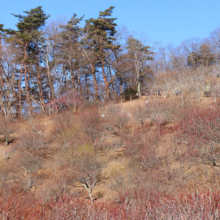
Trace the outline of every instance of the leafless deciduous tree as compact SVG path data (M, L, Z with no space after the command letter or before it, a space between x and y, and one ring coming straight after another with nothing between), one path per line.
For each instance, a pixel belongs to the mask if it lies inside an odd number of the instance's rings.
M69 172L69 179L71 184L76 187L79 186L83 187L87 192L91 201L92 205L93 203L93 198L92 193L95 186L97 186L102 179L103 178L101 172L104 167L104 164L101 164L98 159L98 155L96 153L95 148L91 145L84 145L82 146L78 146L77 148L73 149L69 149L67 152L69 156L62 162L65 169L65 170Z

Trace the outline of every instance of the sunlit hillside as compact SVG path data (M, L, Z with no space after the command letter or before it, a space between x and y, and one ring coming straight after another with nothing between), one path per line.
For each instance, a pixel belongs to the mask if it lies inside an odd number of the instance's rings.
M0 219L62 219L97 220L174 219L220 219L220 70L220 55L219 46L220 28L216 29L207 39L185 41L178 47L160 47L155 44L141 40L124 28L117 28L116 19L112 16L114 6L101 11L97 17L86 20L83 27L83 17L73 16L69 21L55 20L45 23L49 17L40 6L20 15L13 15L17 19L16 30L6 28L0 23Z

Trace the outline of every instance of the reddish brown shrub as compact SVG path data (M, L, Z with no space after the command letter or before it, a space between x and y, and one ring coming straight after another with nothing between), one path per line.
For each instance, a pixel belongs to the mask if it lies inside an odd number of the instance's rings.
M82 128L85 133L90 137L93 142L94 143L96 139L100 136L101 129L101 125L100 127L102 120L101 115L98 108L96 107L92 107L88 109L83 111L79 114L79 118L81 125Z
M178 137L186 147L185 153L183 154L184 158L189 159L197 164L201 164L206 165L212 167L220 167L220 113L219 108L214 105L206 108L195 108L190 111L182 121L180 121L178 132Z
M79 116L75 116L72 112L66 112L55 116L55 124L53 134L55 141L58 146L59 150L64 152L70 148L75 148L80 145L90 142L90 140L81 127L80 121L76 119Z
M175 195L166 195L149 191L142 190L140 191L134 191L130 190L120 195L120 200L116 202L105 201L97 202L91 207L87 200L76 198L70 195L62 196L50 202L43 204L38 201L31 198L28 194L24 197L19 197L16 195L8 199L0 196L0 219L20 219L35 220L39 219L44 220L60 219L67 220L71 219L86 220L101 220L105 219L118 220L160 219L210 219L217 220L220 216L220 193L216 192L192 193Z

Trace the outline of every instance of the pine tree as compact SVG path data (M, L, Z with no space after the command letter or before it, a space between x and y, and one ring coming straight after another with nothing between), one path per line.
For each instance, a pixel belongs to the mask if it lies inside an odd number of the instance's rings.
M116 40L114 36L116 32L116 28L117 24L114 22L117 18L107 18L111 15L114 8L113 6L110 7L102 12L100 12L99 16L97 19L93 19L87 20L88 36L93 42L95 49L97 60L97 64L101 67L102 71L103 78L105 86L106 100L108 100L110 96L110 92L109 87L112 82L112 80L109 81L108 76L108 71L104 70L106 69L104 68L109 66L109 64L107 60L107 51L110 50L115 50L119 48L121 46L116 46L112 43Z
M29 11L24 11L25 15L26 16L20 15L13 15L19 19L19 21L17 24L18 31L16 31L16 37L20 39L23 45L22 44L23 50L23 57L21 65L21 69L24 64L25 78L26 96L26 100L28 104L30 109L30 114L32 111L32 106L30 96L30 88L27 73L27 65L31 63L32 60L28 59L27 54L28 50L30 51L31 47L31 43L34 43L34 39L38 39L41 34L39 30L39 28L43 26L45 23L46 19L48 19L50 15L46 15L43 10L41 6L38 7L33 9ZM42 103L42 98L41 83L39 69L38 70L38 77L37 75L38 81L39 93L41 101ZM21 75L20 78L19 83L21 83L22 71L21 71ZM19 91L19 99L21 99L21 94ZM37 43L36 46L36 53L38 49Z

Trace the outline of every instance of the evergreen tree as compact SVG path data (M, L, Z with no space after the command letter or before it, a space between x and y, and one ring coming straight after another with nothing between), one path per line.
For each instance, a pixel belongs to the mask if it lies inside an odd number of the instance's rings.
M112 51L117 49L121 46L116 46L112 43L116 40L114 36L116 32L116 28L117 24L114 22L117 18L109 18L111 15L114 8L113 6L109 7L109 8L102 12L100 12L99 16L97 19L93 19L87 20L88 36L93 42L95 49L97 60L97 64L101 67L102 71L102 74L105 86L106 100L108 100L110 95L109 87L112 82L112 80L109 81L108 76L109 71L106 71L105 68L109 66L109 64L107 60L107 52L108 50L112 50Z
M27 15L13 15L19 19L19 21L17 24L18 31L16 31L16 37L20 39L23 45L22 44L23 50L23 57L21 65L21 70L23 65L24 65L25 77L26 99L30 109L30 114L32 111L32 105L30 95L30 81L29 83L30 76L28 79L27 72L27 65L31 63L32 61L27 55L28 50L31 51L31 46L33 50L33 45L30 43L34 43L34 39L38 39L41 34L42 33L38 30L45 24L46 19L48 19L50 15L46 15L43 10L41 6L38 7L33 9L29 11L25 11L23 12ZM38 77L38 84L40 98L42 104L42 98L41 83L39 70L38 68L37 75L38 73L37 79ZM38 46L36 43L35 48L37 53L39 52L38 50ZM39 63L39 58L38 61ZM21 74L22 76L22 71ZM22 77L21 75L20 78Z

